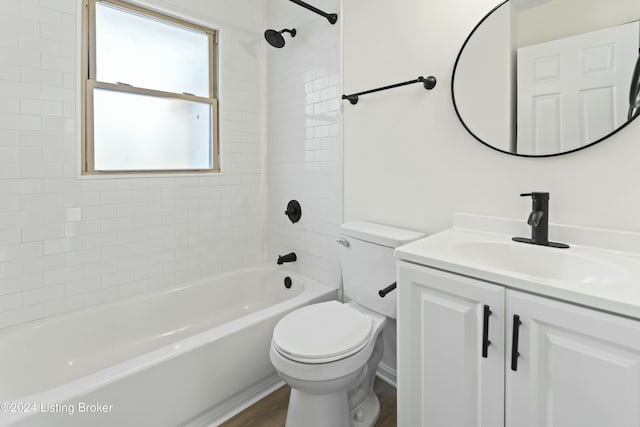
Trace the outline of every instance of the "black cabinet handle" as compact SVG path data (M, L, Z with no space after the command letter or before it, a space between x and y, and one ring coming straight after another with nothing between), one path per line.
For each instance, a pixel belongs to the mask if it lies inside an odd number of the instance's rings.
M387 294L396 289L397 283L398 282L395 282L383 289L378 291L379 296L382 298L384 298Z
M487 359L488 355L488 348L491 343L489 339L489 318L492 313L488 305L484 305L483 314L483 326L482 349L482 357Z
M512 343L511 366L511 371L517 371L518 359L520 353L518 352L519 332L519 328L521 324L520 317L519 315L513 315L513 324Z

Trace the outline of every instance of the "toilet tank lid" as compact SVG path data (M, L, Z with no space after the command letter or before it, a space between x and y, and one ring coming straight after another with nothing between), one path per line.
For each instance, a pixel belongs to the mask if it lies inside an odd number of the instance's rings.
M344 235L372 243L394 248L421 238L426 235L420 232L402 229L394 227L365 221L358 220L345 223L341 226L341 231Z

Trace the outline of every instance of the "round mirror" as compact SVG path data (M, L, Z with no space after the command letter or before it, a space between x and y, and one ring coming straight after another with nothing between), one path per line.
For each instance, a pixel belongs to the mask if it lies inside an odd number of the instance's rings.
M479 22L465 41L457 58L452 78L452 93L455 110L464 127L479 141L492 148L510 154L531 157L545 157L568 153L588 147L611 136L640 115L640 0L507 0L492 10Z

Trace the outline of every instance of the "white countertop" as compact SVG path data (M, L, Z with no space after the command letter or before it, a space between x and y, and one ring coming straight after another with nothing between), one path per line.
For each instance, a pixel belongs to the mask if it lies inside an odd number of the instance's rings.
M512 242L511 238L516 236L529 237L530 230L525 221L465 214L455 214L453 228L402 246L394 250L397 259L436 268L502 285L507 287L640 319L640 233L550 224L550 240L570 244L570 249L560 249ZM499 256L489 256L481 251L469 252L473 245L477 248L493 248L508 249L504 262ZM510 263L511 252L520 255L520 251L527 255L521 266L528 267L520 270L518 262ZM565 273L563 262L564 257L570 261Z

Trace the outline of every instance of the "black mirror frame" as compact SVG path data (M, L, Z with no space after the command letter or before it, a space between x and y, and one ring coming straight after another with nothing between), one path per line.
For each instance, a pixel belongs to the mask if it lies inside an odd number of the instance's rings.
M479 142L495 151L517 157L534 158L547 158L570 154L590 147L614 135L626 127L639 117L640 115L636 115L633 119L628 121L610 133L595 141L575 149L558 153L541 155L521 154L511 152L500 149L484 141L471 130L464 121L458 109L454 92L456 71L458 67L461 56L471 38L482 24L495 12L501 7L511 0L504 0L487 13L474 27L465 40L457 55L452 74L451 85L451 93L454 109L459 120L465 129Z

